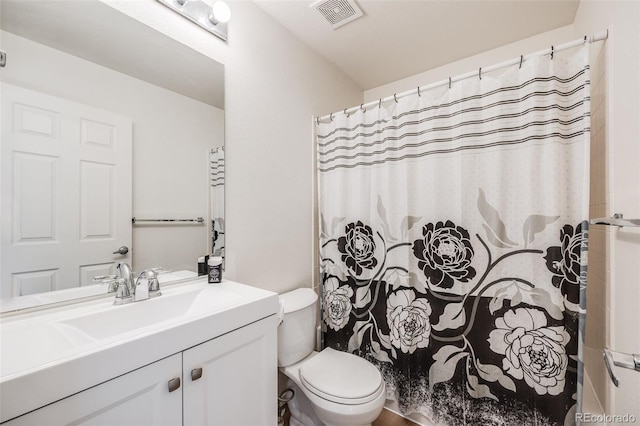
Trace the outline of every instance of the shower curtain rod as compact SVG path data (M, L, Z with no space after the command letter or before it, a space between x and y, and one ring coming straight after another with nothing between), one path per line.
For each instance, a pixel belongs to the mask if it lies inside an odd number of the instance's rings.
M334 115L342 113L349 114L355 112L360 109L363 109L393 100L401 98L438 87L451 84L468 78L481 76L484 73L490 72L513 65L520 64L525 61L538 56L548 55L582 45L588 42L589 43L606 40L608 37L608 29L582 38L525 55L484 68L480 68L476 71L469 72L461 75L403 92L353 107L316 118L316 124L321 120L329 119L332 120Z

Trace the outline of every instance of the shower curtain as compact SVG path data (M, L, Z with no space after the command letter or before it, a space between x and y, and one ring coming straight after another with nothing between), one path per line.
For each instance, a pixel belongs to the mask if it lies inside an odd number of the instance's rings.
M325 346L354 353L374 363L384 375L389 398L396 401L402 414L421 413L440 425L573 425L582 379L581 347L585 300L589 166L589 80L586 47L568 59L537 57L495 78L482 75L350 114L339 113L317 124L323 339Z

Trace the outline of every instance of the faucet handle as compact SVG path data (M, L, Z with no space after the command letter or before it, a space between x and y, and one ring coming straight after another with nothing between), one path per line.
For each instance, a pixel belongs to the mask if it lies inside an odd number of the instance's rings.
M156 267L156 269L148 269L141 272L138 278L138 282L142 278L146 278L147 281L148 297L153 297L161 295L160 290L160 285L157 276L158 272Z
M107 292L110 293L118 291L117 290L118 285L116 283L117 275L100 275L98 276L94 276L92 279L93 282L98 283L102 285L108 285L108 287Z
M145 300L150 298L149 290L149 286L148 279L140 275L136 281L136 284L134 294L134 301L140 301Z
M95 282L101 282L105 280L112 280L117 278L117 275L97 275L99 276L95 276L91 279Z
M150 297L156 296L160 296L161 294L160 289L160 285L159 281L156 276L155 278L150 278L148 282L148 286L150 295Z

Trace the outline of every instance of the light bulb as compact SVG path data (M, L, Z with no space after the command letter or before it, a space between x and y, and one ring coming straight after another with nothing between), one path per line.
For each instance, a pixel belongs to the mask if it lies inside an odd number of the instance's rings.
M219 23L226 23L230 21L231 15L231 11L228 5L222 0L217 0L212 6L212 12L209 17L212 23L216 24Z

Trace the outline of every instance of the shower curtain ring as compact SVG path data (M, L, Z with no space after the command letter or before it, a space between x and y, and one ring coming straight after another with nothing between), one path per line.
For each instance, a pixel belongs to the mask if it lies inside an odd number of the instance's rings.
M347 108L345 108L344 111L343 111L346 116L349 117L349 114L347 112Z
M382 98L380 98L379 101L379 108L381 108L382 100Z
M551 60L553 60L554 52L554 47L552 44L551 49L551 55L550 53Z
M365 109L364 104L361 104L360 109L364 112L366 112L366 107Z
M482 79L481 72L482 68L480 66L478 75L480 80Z
M521 55L519 67L519 69L521 69L523 61L523 55Z
M453 78L449 77L449 89L451 89L452 83L452 79Z
M320 124L320 120L319 116L317 117L316 118L316 124L319 125Z
M397 104L398 102L395 92L394 94L394 99Z
M585 35L584 38L584 43L582 44L586 44L587 42L587 35Z
M333 113L330 113L330 120L332 123L333 119Z
M420 86L418 86L417 89L418 96L421 97Z

